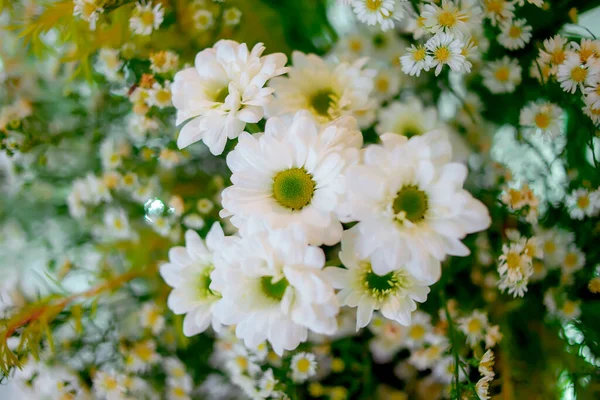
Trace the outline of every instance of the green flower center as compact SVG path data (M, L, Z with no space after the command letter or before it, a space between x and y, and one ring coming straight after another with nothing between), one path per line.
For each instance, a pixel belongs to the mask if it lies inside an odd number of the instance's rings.
M278 203L284 207L294 210L299 210L306 206L311 202L315 189L315 183L310 175L302 168L292 168L278 173L273 179L273 196Z
M277 301L281 301L289 284L286 278L282 278L276 282L273 282L274 277L270 276L265 276L261 278L260 284L262 292L269 298Z
M328 112L333 103L333 96L334 94L332 90L328 89L324 89L314 94L311 99L310 102L311 107L315 110L316 113L322 116L328 116L329 114Z
M212 282L210 275L213 270L214 270L214 266L210 265L203 269L197 278L197 285L199 297L204 298L217 297L221 296L218 293L210 289L210 286Z
M424 131L418 126L415 124L409 123L407 124L399 125L396 129L396 133L397 133L404 136L408 138L421 135Z
M428 198L426 193L413 184L408 186L404 186L398 193L393 203L393 210L396 215L403 213L404 218L414 223L420 222L424 219L428 209Z
M372 37L372 42L374 47L379 49L384 47L387 43L387 39L385 35L381 34L377 34Z
M384 275L379 275L373 272L371 264L365 261L361 263L362 272L361 281L364 288L370 296L377 300L381 301L385 299L386 297L395 293L399 290L408 286L409 283L408 278L402 270L393 271Z
M215 94L214 98L214 102L220 103L224 103L226 98L229 94L229 91L228 86L225 86Z

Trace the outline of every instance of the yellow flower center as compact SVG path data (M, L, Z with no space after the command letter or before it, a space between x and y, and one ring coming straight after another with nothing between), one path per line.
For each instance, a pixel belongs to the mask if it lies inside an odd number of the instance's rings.
M565 51L561 48L557 49L555 49L551 54L551 62L554 64L559 65L557 64L562 64L566 58L566 56Z
M576 254L572 252L570 252L566 254L564 261L564 263L567 268L571 268L575 266L577 264L578 258Z
M382 5L383 1L384 0L366 0L366 2L365 4L368 10L369 9L371 11L375 11L379 10Z
M357 53L361 51L362 51L363 46L361 41L357 39L353 39L349 41L349 47L352 51Z
M580 66L576 66L571 72L571 77L574 82L580 83L584 82L587 76L587 69L584 68Z
M388 78L386 77L378 77L375 83L376 89L376 90L383 93L387 93L390 87L390 83Z
M563 305L563 312L568 315L570 315L574 313L576 309L576 303L572 301L568 300L567 299Z
M508 35L511 38L516 39L520 37L522 32L522 29L519 27L515 25L512 25L509 30Z
M577 207L581 209L586 209L590 204L590 200L588 195L582 195L577 198Z
M535 114L535 123L538 128L542 129L546 129L549 127L551 120L550 116L546 113L542 112Z
M85 2L82 9L82 13L85 18L90 18L95 11L96 11L96 7L95 4Z
M439 15L438 20L440 25L448 28L454 26L457 20L457 19L453 12L449 11L444 11Z
M248 366L248 361L245 357L241 356L237 356L235 360L238 366L241 370L246 370Z
M486 0L485 3L486 12L496 14L501 14L503 11L505 7L505 0Z
M416 325L412 327L411 328L409 334L410 337L415 340L419 340L423 338L426 332L425 328L421 325Z
M467 325L467 329L469 333L478 333L481 331L482 325L480 320L476 319L471 319Z
M521 261L521 255L515 252L509 252L506 258L506 261L508 269L512 270L516 270L520 269Z
M157 91L156 96L157 101L160 103L166 103L170 101L171 99L171 92L163 89L164 90L161 90Z
M510 75L510 71L508 67L507 66L503 66L498 68L495 72L495 78L499 81L503 82L507 82L509 79Z
M437 49L436 49L434 53L435 58L440 62L445 63L443 62L447 62L450 58L451 57L451 53L447 47L441 47Z
M413 53L413 57L415 61L422 61L425 59L426 55L426 50L425 48L421 46Z
M153 25L155 17L154 18L154 13L151 11L144 11L141 15L140 17L144 25L150 26Z
M555 252L557 248L556 244L552 241L549 240L544 243L544 253L551 254L555 253Z
M273 196L280 205L291 210L300 210L310 204L315 191L315 183L311 175L306 172L303 168L293 168L277 173L273 179Z
M304 358L303 358L299 360L298 359L296 366L297 370L300 372L305 373L309 372L311 364L310 365L310 361Z

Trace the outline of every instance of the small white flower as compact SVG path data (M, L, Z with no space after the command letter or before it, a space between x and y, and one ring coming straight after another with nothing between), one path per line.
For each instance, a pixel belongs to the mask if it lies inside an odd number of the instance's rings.
M198 211L202 214L209 214L214 208L214 204L210 199L204 198L203 199L199 199L196 204L196 207Z
M265 106L271 101L273 89L264 87L267 81L273 77L283 74L288 71L284 66L287 60L285 54L279 53L261 57L265 47L258 43L250 52L246 45L231 41L221 40L212 47L204 50L197 54L194 67L184 69L176 74L172 87L172 101L177 110L176 124L187 122L180 132L177 142L179 148L183 148L200 140L204 141L212 153L217 155L223 152L227 139L237 138L247 123L256 123L263 118Z
M126 377L113 371L98 371L93 378L93 390L95 395L99 398L104 398L107 400L121 400L125 395L126 389L124 383Z
M431 56L431 68L435 68L435 76L439 75L444 65L448 65L452 71L461 73L462 72L470 72L471 67L471 63L467 61L462 53L464 43L459 39L450 34L444 33L438 33L427 41L425 45Z
M235 26L239 24L241 20L242 14L242 12L236 7L229 7L223 11L223 20L225 24L226 25L231 26Z
M97 21L99 17L99 15L103 13L104 9L100 5L100 3L104 3L97 0L74 0L74 4L73 15L74 15L88 22L91 30L95 30Z
M573 191L566 199L566 204L569 210L569 213L572 219L582 220L586 217L591 217L597 215L600 210L600 200L597 195L593 195L589 190L582 188Z
M470 316L462 318L458 320L459 325L459 329L467 336L467 343L472 346L476 345L479 342L484 339L486 330L488 329L488 318L486 314L481 312L475 309Z
M393 28L395 20L401 20L404 16L404 12L403 8L405 0L351 0L351 4L358 20L372 26L377 24L381 24L381 29L385 31Z
M571 320L577 318L581 315L580 301L576 301L565 299L561 307L557 311L558 316L566 320Z
M97 61L95 65L96 70L100 73L106 77L106 79L112 82L117 82L121 80L123 76L120 71L124 63L119 57L119 50L107 48L103 48L99 50Z
M366 326L371 320L374 311L379 310L383 316L406 326L411 323L411 313L416 310L417 302L425 302L429 289L426 283L418 281L405 269L399 264L396 269L383 275L376 274L373 270L370 258L362 258L357 252L359 229L353 228L344 232L342 243L342 251L338 254L345 268L330 267L325 270L334 287L340 290L338 297L343 305L357 308L356 330Z
M488 349L479 361L478 370L480 374L492 380L495 375L495 371L494 373L493 367L495 362L494 358L494 354L492 350Z
M484 376L478 380L475 386L476 393L480 400L488 400L490 399L489 390L489 386L490 380L489 378Z
M295 51L292 55L293 67L291 67L287 77L280 77L271 80L269 86L275 91L275 98L266 111L271 116L292 115L301 110L309 110L316 120L322 123L330 122L342 116L350 116L369 109L373 106L371 96L373 88L373 79L376 74L375 70L364 68L368 59L360 59L351 63L327 61L313 54L306 54Z
M160 266L160 273L167 284L173 288L168 299L168 307L176 314L186 314L183 324L183 333L187 336L193 336L206 330L211 323L214 329L218 330L220 325L213 311L215 304L221 298L220 294L211 287L212 280L211 275L214 269L214 254L224 237L220 224L214 223L204 242L196 232L189 230L185 233L186 247L175 247L169 250L169 263Z
M155 303L145 303L142 308L140 312L141 316L141 326L144 328L149 329L154 335L158 335L165 327L165 319L162 313L162 309L158 307Z
M585 264L586 260L585 254L580 250L573 244L568 247L568 248L564 256L561 266L563 273L567 275L570 275L582 269Z
M163 74L174 70L177 66L179 62L179 56L175 53L171 51L158 51L150 54L149 58L151 63L150 68L152 71L158 74Z
M520 111L520 125L524 127L525 132L531 134L538 134L551 139L556 138L561 132L563 125L563 110L555 104L547 102L541 103L530 102Z
M483 84L493 93L510 93L515 91L517 85L521 84L521 76L522 70L517 60L515 59L511 59L507 56L505 56L501 59L489 62L483 70L482 75L484 79Z
M186 215L183 219L183 224L187 227L193 229L198 230L202 229L205 225L205 221L204 220L199 214L194 213Z
M501 45L510 50L514 50L524 48L527 43L531 40L532 34L532 28L530 25L526 25L527 21L524 19L514 19L512 20L506 20L501 23L500 28L501 32L498 37L498 41Z
M413 76L420 76L421 71L429 71L432 65L432 56L427 53L427 49L422 45L416 46L411 44L411 47L407 49L407 54L400 57L400 61L402 65L402 69L404 73Z
M428 31L435 34L441 31L455 34L460 32L467 33L470 29L470 15L459 7L455 2L448 0L443 0L441 6L441 7L434 4L426 4L423 9L420 15L424 20L424 25Z
M574 242L574 235L573 233L554 228L549 230L537 230L536 235L540 241L542 250L544 254L544 261L547 266L551 268L556 268L561 266L568 247Z
M274 378L273 369L268 369L259 380L258 385L260 390L259 395L265 398L269 398L270 397L275 398L280 394L274 390L279 381Z
M578 89L584 92L586 86L592 86L600 78L600 62L594 59L590 60L585 63L582 63L578 54L570 52L568 52L565 60L562 64L558 66L557 78L560 83L561 88L568 93L575 93Z
M134 34L147 36L153 32L151 31L157 30L163 21L164 15L164 10L161 3L156 4L154 7L151 1L145 4L137 3L129 21L130 27Z
M401 84L400 78L401 76L396 69L388 68L380 68L377 73L374 79L374 89L373 93L376 98L380 101L386 101L397 95L399 91Z
M506 0L483 0L482 2L483 10L485 18L489 19L492 26L496 26L497 24L514 18L514 12L515 8L513 2Z
M104 214L104 223L107 234L110 236L117 239L129 239L134 236L134 232L131 230L127 216L123 209L108 209Z
M317 364L315 355L311 353L302 352L294 355L291 360L290 367L292 371L292 378L296 383L300 383L305 381L316 374Z
M146 340L134 344L129 350L128 348L125 358L125 367L127 371L136 373L145 372L160 361L160 357L156 350L156 343L152 340Z
M194 24L195 28L201 31L205 31L208 30L214 26L214 18L212 12L208 10L204 9L199 9L201 10L196 11L193 17Z
M586 102L586 104L582 109L582 110L586 116L587 115L592 121L595 125L600 126L600 105L596 106L593 105ZM583 99L587 101L587 98Z
M501 279L498 283L498 287L502 290L508 289L509 294L522 297L527 289L529 279L533 273L532 260L525 250L524 243L512 243L509 245L503 245L503 253L499 258L498 271Z
M437 115L437 110L433 107L425 107L421 101L416 97L412 97L405 102L394 101L390 103L385 107L380 109L378 113L378 123L375 128L376 132L380 135L387 133L395 133L410 138L414 136L422 135L433 130L439 126Z
M151 89L149 89L149 94L148 105L155 106L159 108L171 107L171 83L166 80L162 86L157 82L154 83Z

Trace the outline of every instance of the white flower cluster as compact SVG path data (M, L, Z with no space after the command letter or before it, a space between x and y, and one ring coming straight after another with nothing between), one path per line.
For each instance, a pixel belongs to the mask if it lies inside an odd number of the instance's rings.
M543 83L555 78L565 92L572 94L581 93L585 104L583 111L596 125L600 125L600 41L595 39L582 39L578 42L557 35L545 40L537 58L531 66L531 74Z
M419 302L425 302L430 286L440 278L442 261L449 255L466 256L470 250L460 241L468 234L486 229L491 223L486 207L462 188L468 171L464 165L451 162L452 150L445 131L432 131L409 138L391 132L381 135L382 144L363 147L363 137L352 114L369 102L368 94L374 75L363 70L364 61L330 66L316 56L294 53L294 66L287 77L277 78L266 88L267 79L286 72L284 55L260 56L264 48L259 45L250 54L244 45L223 41L197 55L196 66L177 73L173 87L173 104L178 108L179 122L192 118L181 134L179 143L189 144L201 138L217 154L223 151L227 138L239 138L236 146L227 156L232 185L223 190L221 218L229 218L239 233L227 237L216 223L204 243L193 230L186 233L186 247L173 248L169 254L170 262L161 268L162 275L173 290L169 298L169 307L178 314L185 314L184 333L189 336L205 330L211 324L218 331L221 325L235 326L236 335L251 349L267 341L278 355L306 341L309 332L333 336L338 329L337 316L342 305L357 309L357 329L367 325L377 309L387 318L408 326ZM341 242L340 256L343 267L325 267L326 257L319 245L333 246ZM240 132L246 123L258 123L267 105L267 119L263 133ZM226 87L225 104L207 100L206 95ZM343 231L345 222L358 222L353 228ZM236 129L227 131L228 120Z
M527 290L527 286L531 277L534 273L533 262L539 262L543 259L544 255L540 241L537 237L523 238L517 230L507 230L506 234L511 243L504 244L502 250L503 254L499 258L498 271L500 278L498 285L500 290L506 290L515 297L522 297Z

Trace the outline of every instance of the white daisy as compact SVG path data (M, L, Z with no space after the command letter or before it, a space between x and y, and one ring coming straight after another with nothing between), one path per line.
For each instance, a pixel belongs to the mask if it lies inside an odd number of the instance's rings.
M380 109L378 113L378 123L375 128L376 132L380 135L387 133L395 133L409 138L427 133L439 126L436 109L433 107L425 107L421 101L416 97L412 97L404 102L395 101L390 103L385 107Z
M179 63L179 56L175 53L171 51L163 51L165 50L156 52L150 54L149 58L151 63L150 68L154 73L161 74L167 73L175 69Z
M582 109L585 115L589 117L595 125L600 126L600 105L596 106L586 103L586 104Z
M476 382L475 386L475 390L480 400L488 400L490 399L489 390L490 379L486 377L482 377Z
M129 222L127 215L123 209L107 209L104 214L104 226L106 234L110 237L116 239L126 240L135 237L135 234L130 227Z
M504 20L500 25L500 30L501 32L498 36L498 41L501 45L510 50L522 49L531 40L532 34L532 28L530 25L526 25L527 21L523 19Z
M95 395L99 398L103 398L107 400L121 400L125 395L126 388L124 384L125 376L124 376L113 371L97 371L93 378L93 390Z
M91 30L95 30L97 21L99 17L105 10L101 6L104 2L97 0L74 0L74 4L73 15L78 17L88 22Z
M235 226L242 227L251 217L262 220L275 229L290 227L302 231L312 245L333 245L341 240L342 226L337 215L338 206L346 192L344 170L358 159L358 150L362 144L362 136L353 118L343 118L326 125L318 125L305 110L296 114L292 121L271 117L267 122L264 135L241 134L237 147L227 156L227 163L233 173L231 180L233 184L222 192L222 206L221 217L233 216L231 220Z
M145 303L140 311L140 323L143 328L148 329L155 335L157 335L164 329L165 325L165 318L162 314L163 310L154 303Z
M119 51L115 49L105 48L99 49L97 61L95 64L95 69L101 74L105 76L108 81L115 82L121 81L123 77L121 70L123 66L123 62L119 56Z
M223 17L222 17L225 24L225 25L230 26L235 26L239 24L241 20L242 14L242 12L236 7L229 7L223 11Z
M532 263L532 259L525 251L525 247L523 243L512 243L509 245L503 245L503 253L499 258L498 272L500 276L500 280L498 286L500 290L504 290L508 289L508 293L513 295L522 297L527 289L529 279L533 273Z
M217 155L223 152L227 138L236 138L243 130L246 123L256 123L262 119L265 105L271 101L273 89L263 87L268 80L287 71L284 67L287 60L284 54L278 53L260 57L264 50L263 44L257 44L250 52L245 44L241 44L231 41L221 40L212 47L197 54L194 67L185 69L176 74L172 87L172 101L177 110L177 125L187 122L180 132L177 143L180 149L202 139L213 154Z
M551 268L556 268L562 265L563 259L567 251L569 245L574 242L574 233L554 228L547 230L542 230L538 229L536 232L536 237L538 237L540 241L540 246L544 254L544 263Z
M374 336L369 342L369 348L373 356L374 362L382 364L391 362L394 357L405 345L405 339L407 332L407 328L392 320L389 320L376 313L371 321L368 328L373 332Z
M205 331L212 322L213 329L218 330L220 325L213 311L215 304L220 298L220 294L211 287L211 274L214 269L214 253L219 247L224 235L221 227L218 223L214 223L204 242L195 231L189 230L185 233L186 247L173 247L169 252L169 263L163 264L160 268L160 273L167 284L173 288L168 298L168 307L176 314L186 314L183 323L183 331L186 336L192 336Z
M585 88L585 98L584 98L586 105L597 109L600 108L600 80L591 85Z
M511 59L507 56L505 56L501 59L489 62L482 71L483 83L492 93L510 93L515 91L517 85L521 84L521 76L522 70L517 60L515 59Z
M470 316L465 317L458 320L459 328L467 337L467 343L472 346L476 345L479 342L484 339L485 333L489 325L487 315L478 310L474 310Z
M386 101L397 95L400 89L401 83L400 77L402 76L396 69L388 68L379 68L377 74L374 79L374 92L373 90L374 97L380 101Z
M444 65L448 65L453 72L470 72L471 63L467 61L462 52L464 45L464 43L459 39L450 34L444 33L438 33L427 41L425 45L431 56L431 68L435 68L435 76L439 75Z
M557 310L557 314L562 318L566 320L569 320L577 318L581 315L580 301L575 301L567 299L563 303L561 307Z
M562 64L558 66L557 78L560 83L561 88L568 93L575 93L579 89L583 92L586 86L593 86L600 76L600 63L595 60L591 60L585 63L581 63L579 55L575 53L568 52L565 60Z
M407 49L407 54L400 57L400 61L402 65L402 69L404 73L413 76L420 76L421 71L429 71L432 65L432 56L427 53L427 49L422 45L414 46L416 45L411 45L411 47Z
M292 371L292 378L294 382L299 383L305 381L316 374L317 366L316 358L314 354L310 353L303 352L294 355L291 360L290 367Z
M489 19L492 26L496 26L497 24L507 20L510 20L514 18L514 12L515 8L513 2L506 0L483 0L482 5L485 18Z
M194 13L193 18L195 28L201 31L205 31L208 30L214 26L214 17L211 11L204 9L200 9Z
M569 213L572 219L582 220L586 217L590 217L595 216L600 209L600 205L596 196L592 196L591 191L581 188L573 191L566 199L566 204L569 210Z
M449 0L442 0L441 7L435 4L425 4L423 10L420 15L424 20L424 25L428 31L435 34L441 31L449 33L460 33L458 32L468 33L469 29L469 15L461 9L461 7Z
M171 84L169 81L165 81L163 85L160 85L157 81L153 85L149 90L149 94L148 105L155 106L159 108L171 107Z
M292 115L301 110L309 110L315 118L321 123L329 122L339 117L355 115L357 112L366 110L372 107L373 103L370 97L373 89L373 79L376 74L375 70L364 68L368 59L360 59L352 63L327 61L313 54L306 54L296 51L292 53L293 66L286 77L272 79L269 85L275 92L275 99L269 106L267 110L269 116Z
M600 54L600 40L585 39L581 39L580 44L572 40L569 44L571 48L575 53L579 55L580 60L582 64L589 62L593 62L598 61Z
M449 347L448 339L444 336L438 335L432 335L425 346L412 351L409 359L409 363L414 366L417 370L422 371L434 367L445 354Z
M211 275L212 281L211 289L219 291L222 295L214 310L214 314L226 325L236 324L236 334L248 348L255 348L265 341L269 342L278 355L282 355L284 350L292 350L307 339L308 329L321 334L333 334L337 328L336 317L339 307L334 291L322 271L326 257L320 248L309 246L305 238L290 230L269 230L257 224L241 229L242 237L229 237L227 245L222 247L216 260L216 268Z
M157 30L163 21L164 17L164 10L161 3L156 4L154 7L152 1L145 4L137 3L129 21L129 25L134 34L148 36L155 30Z
M399 265L392 271L384 275L378 275L373 271L371 257L377 257L377 253L365 258L359 255L357 249L359 237L359 232L356 227L344 232L342 243L342 249L339 256L345 268L329 267L325 270L334 287L340 290L338 297L342 304L351 307L357 307L357 313L356 330L366 326L371 320L374 311L379 310L383 316L406 326L411 323L411 313L416 310L417 306L416 302L424 302L429 292L426 282L417 281L406 269Z
M160 356L156 351L156 342L149 339L134 344L130 349L127 349L125 357L125 369L130 372L139 373L148 371L151 367L160 361Z
M563 273L567 275L570 275L582 269L585 264L586 260L585 254L580 250L573 244L568 247L568 248L564 256L561 266Z
M351 4L354 12L357 16L358 20L372 26L377 24L381 25L382 30L388 30L394 28L394 20L400 20L404 17L403 4L406 0L352 0Z
M494 373L493 367L495 363L495 359L493 351L489 348L484 354L479 361L478 368L478 372L482 375L492 380L495 375L495 371Z
M563 111L558 105L547 102L542 103L530 102L520 111L520 125L524 127L524 131L529 134L538 134L551 139L556 138L561 132L563 125Z
M351 166L346 174L349 187L349 201L344 208L349 220L356 220L361 234L359 252L362 259L370 255L373 269L378 275L384 275L396 269L398 265L405 265L407 270L416 278L430 282L437 280L440 274L440 263L448 254L463 256L469 254L469 250L460 240L468 234L487 228L491 223L487 208L462 188L467 171L464 165L451 162L451 146L444 131L433 131L424 135L408 138L394 134L381 135L382 145L370 145L364 150L363 159L364 165Z
M455 369L457 368L454 357L450 355L443 357L433 366L432 375L437 381L445 384L449 384L453 381L455 374ZM464 381L467 377L463 369L459 367L460 368L458 372L460 381ZM463 366L468 372L468 365ZM464 363L464 360L459 361Z
M559 34L555 36L544 40L543 45L543 49L540 49L540 66L544 65L548 65L550 69L549 73L553 75L557 73L558 67L566 60L566 47L569 39L560 36Z

